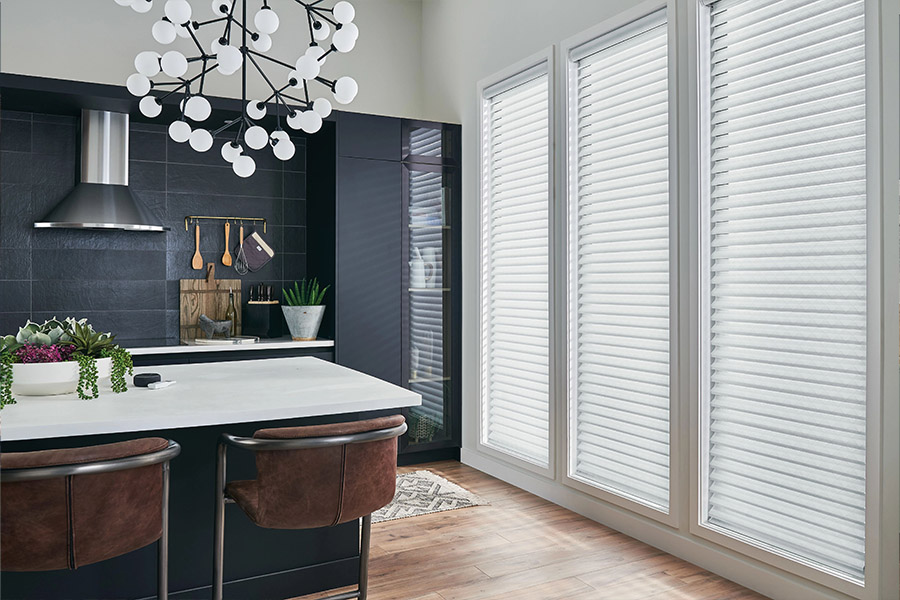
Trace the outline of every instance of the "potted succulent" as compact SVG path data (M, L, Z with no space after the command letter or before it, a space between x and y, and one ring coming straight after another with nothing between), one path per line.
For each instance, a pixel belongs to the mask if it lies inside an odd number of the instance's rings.
M325 307L322 302L329 285L321 289L316 277L309 282L305 279L299 284L295 280L293 288L283 289L282 310L293 340L300 341L310 341L315 340L324 315Z
M28 321L15 336L9 335L0 338L0 408L15 401L14 396L52 395L75 393L82 399L96 398L99 394L99 382L109 380L113 391L118 393L127 390L124 375L133 372L131 355L116 344L112 334L96 332L86 320L70 318L60 321L54 318L40 324Z

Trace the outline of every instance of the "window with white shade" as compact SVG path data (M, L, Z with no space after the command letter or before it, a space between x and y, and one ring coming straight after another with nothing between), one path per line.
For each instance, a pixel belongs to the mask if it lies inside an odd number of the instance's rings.
M572 50L569 57L569 201L569 477L667 513L669 503L669 325L670 321L669 214L669 147L668 58L666 14L664 9L619 28Z
M549 307L550 122L550 93L548 65L544 62L486 88L482 100L482 205L481 268L482 272L481 389L481 443L490 448L541 467L549 467L550 362Z
M722 534L856 582L864 579L866 500L867 245L865 16L863 0L784 0L777 2L718 0L708 3L707 135L705 197L701 211L701 298L702 314L701 355L702 474L701 525Z

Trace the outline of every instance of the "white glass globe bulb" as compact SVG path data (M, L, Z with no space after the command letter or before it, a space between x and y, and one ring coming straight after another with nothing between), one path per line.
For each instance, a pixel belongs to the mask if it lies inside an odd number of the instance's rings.
M358 84L352 77L344 76L336 80L334 93L336 101L342 104L347 104L353 101L358 92Z
M257 120L263 118L266 114L267 110L265 104L257 100L252 100L248 102L246 110L248 116L252 119Z
M291 70L288 75L287 81L291 84L292 87L302 89L303 87L303 79L299 73L295 70Z
M173 141L180 143L187 141L191 135L191 126L185 121L179 120L171 123L168 129L169 135Z
M138 97L143 97L151 90L151 84L149 80L145 75L138 73L134 73L127 78L126 83L126 87L131 94Z
M160 54L154 51L144 51L137 54L134 61L135 68L140 73L148 77L152 77L156 75L160 72Z
M290 139L278 139L273 146L273 152L276 157L283 161L288 160L294 156L295 152L295 147L293 143Z
M185 115L195 121L201 122L207 119L211 113L211 107L209 102L204 96L196 95L188 98L184 106L184 111Z
M299 111L295 111L294 115L289 115L286 119L288 126L296 130L301 130L301 117L302 113L298 110Z
M342 26L341 30L345 31L351 35L355 41L359 36L359 29L355 23L347 23Z
M188 70L188 63L185 57L180 51L167 51L162 57L161 62L162 69L165 74L175 78L181 77Z
M174 25L169 21L161 20L154 23L151 30L153 38L159 43L165 45L172 43L176 37L176 33Z
M321 20L316 22L321 25L318 29L314 27L313 30L313 38L319 41L322 41L328 38L331 32L330 25L325 21Z
M162 107L155 97L147 95L139 103L139 111L145 116L149 118L155 118L161 113Z
M312 109L323 119L327 117L331 114L332 110L332 105L330 101L325 98L319 98L314 100Z
M244 139L250 148L259 150L264 147L268 142L268 135L266 131L263 127L256 125L247 129L244 134Z
M230 75L237 71L241 65L243 57L239 49L234 46L230 45L223 46L219 45L216 53L218 65L217 68L223 75Z
M345 53L349 52L354 48L356 41L351 32L342 28L336 31L332 39L332 45L340 52Z
M167 0L164 9L165 15L173 24L180 25L190 20L192 12L190 4L185 0Z
M243 178L250 177L255 172L256 166L254 159L247 155L240 155L233 161L233 169L236 175Z
M316 78L319 74L320 70L320 66L317 60L312 56L308 54L305 54L296 61L296 71L304 80L311 80Z
M279 19L275 11L268 7L264 7L255 14L254 23L258 31L265 34L273 34L278 29L279 23Z
M222 146L221 153L223 159L232 164L241 154L243 149L239 143L235 145L233 141L228 141Z
M308 133L314 133L320 130L322 125L322 117L314 111L308 110L301 113L300 122L302 130Z
M130 6L134 0L115 0L118 5L123 6Z
M256 40L252 40L252 44L255 50L259 52L267 52L272 46L272 39L269 35L260 33Z
M355 18L355 10L352 4L344 0L337 2L333 8L333 15L338 22L343 24L350 23Z
M273 141L274 140L282 141L290 139L288 134L285 130L278 129L271 134L270 137Z
M213 146L213 138L210 132L204 129L196 129L190 134L189 141L191 148L199 152L206 152Z
M212 0L211 4L211 8L213 13L218 16L222 16L228 14L230 5L230 2L227 0Z
M146 13L150 11L152 7L152 0L134 0L131 7L134 11L141 14Z

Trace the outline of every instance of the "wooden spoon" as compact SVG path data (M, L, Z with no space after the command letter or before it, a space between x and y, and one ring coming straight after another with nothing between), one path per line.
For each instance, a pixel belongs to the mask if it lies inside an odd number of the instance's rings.
M232 258L230 254L229 245L230 223L226 221L225 226L225 248L224 253L222 257L222 261L223 265L228 266L232 266Z
M200 235L199 224L195 225L195 252L192 259L192 268L195 270L201 270L204 264L199 248L200 239Z

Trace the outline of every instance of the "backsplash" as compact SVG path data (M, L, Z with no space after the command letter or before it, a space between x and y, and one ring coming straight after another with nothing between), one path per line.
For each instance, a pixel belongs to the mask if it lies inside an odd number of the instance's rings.
M2 110L0 114L0 333L14 333L26 319L40 321L55 316L87 317L98 329L114 331L124 343L174 343L178 340L179 279L203 277L205 272L191 269L194 241L193 227L186 233L183 218L189 214L264 217L269 223L265 234L259 224L255 228L275 250L275 257L258 272L244 275L244 303L251 283L265 282L277 289L306 275L306 138L295 136L296 155L284 164L267 151L253 153L258 169L251 178L239 179L219 155L220 142L204 154L168 139L165 124L130 123L130 190L171 229L165 233L60 229L34 229L32 225L70 191L77 181L77 117ZM224 249L224 223L201 222L201 252L205 263L215 262L217 278L238 278L234 269L220 264ZM231 246L237 242L238 227L232 225ZM255 227L245 223L245 236Z

